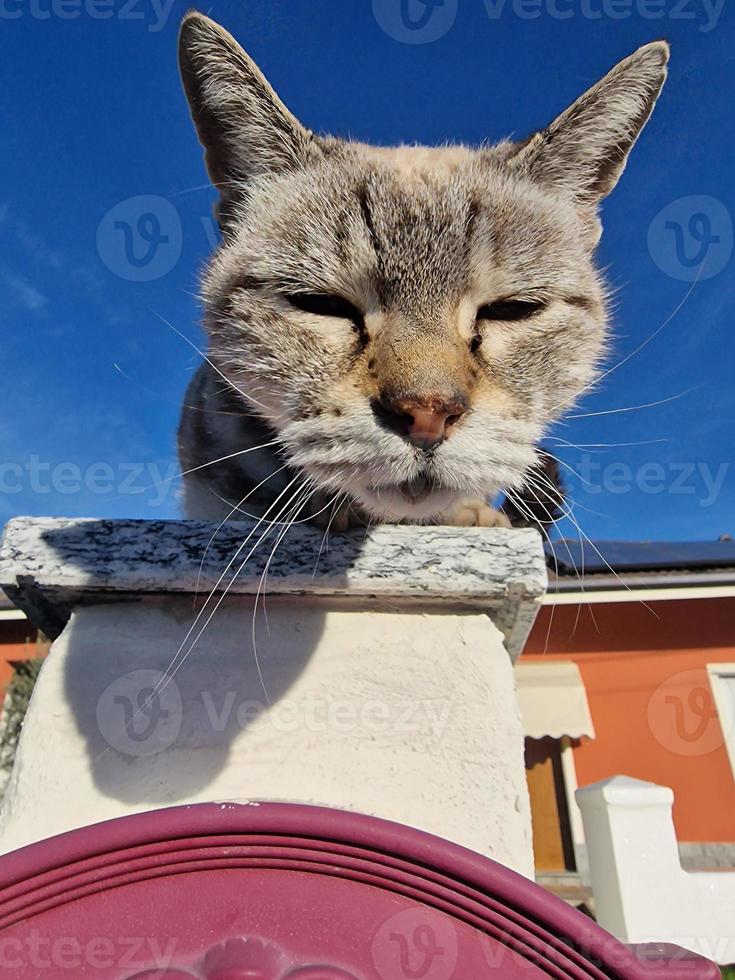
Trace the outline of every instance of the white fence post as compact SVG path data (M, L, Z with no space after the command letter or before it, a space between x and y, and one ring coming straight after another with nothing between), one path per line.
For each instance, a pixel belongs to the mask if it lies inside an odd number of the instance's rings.
M687 873L681 867L671 809L675 797L671 789L624 776L615 777L577 790L576 797L582 812L597 919L602 926L626 943L669 942L691 950L723 964L735 963L735 873Z

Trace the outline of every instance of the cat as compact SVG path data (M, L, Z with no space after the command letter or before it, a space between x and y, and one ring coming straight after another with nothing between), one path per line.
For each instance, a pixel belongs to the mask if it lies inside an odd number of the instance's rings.
M544 518L528 513L529 502L538 501L542 514L559 509L537 447L547 428L596 380L606 348L607 294L593 257L602 231L597 206L616 184L665 82L670 49L665 41L649 43L624 60L546 128L523 140L474 149L463 146L383 148L312 133L289 112L253 61L221 26L194 11L181 22L179 68L209 174L220 195L216 212L223 237L202 278L208 351L185 396L179 431L185 514L190 518L243 520L250 514L278 521L299 514L337 530L368 522L503 525ZM505 514L488 503L504 491L509 496Z

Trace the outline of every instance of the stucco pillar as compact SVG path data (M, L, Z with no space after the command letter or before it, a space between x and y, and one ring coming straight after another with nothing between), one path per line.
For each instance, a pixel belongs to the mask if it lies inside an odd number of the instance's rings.
M212 800L287 800L357 811L399 821L459 842L531 877L533 870L529 805L523 763L523 739L512 670L546 584L541 542L535 532L486 529L387 527L329 539L311 528L293 527L268 564L278 531L243 564L257 538L249 524L213 525L191 522L15 520L6 529L0 560L0 584L43 630L58 635L34 692L0 819L0 849L5 851L58 832L119 815L174 804Z

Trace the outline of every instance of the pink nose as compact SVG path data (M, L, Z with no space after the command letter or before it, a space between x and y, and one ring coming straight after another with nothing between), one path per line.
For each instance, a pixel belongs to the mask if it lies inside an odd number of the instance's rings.
M440 397L415 399L409 398L396 400L389 406L403 422L403 433L413 445L421 449L428 450L435 447L447 438L449 429L464 415L467 409L467 404L465 398L444 399Z

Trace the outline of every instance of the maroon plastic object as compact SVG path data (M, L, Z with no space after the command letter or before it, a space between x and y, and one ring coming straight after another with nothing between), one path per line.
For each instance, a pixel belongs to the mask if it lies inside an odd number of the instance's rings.
M636 980L716 980L720 973L713 964L682 950L650 946L636 950L625 947L588 918L512 871L464 848L404 826L348 812L292 804L211 804L170 808L113 820L49 839L0 857L0 978L114 978L118 980L476 980L490 975L507 980L543 977Z

